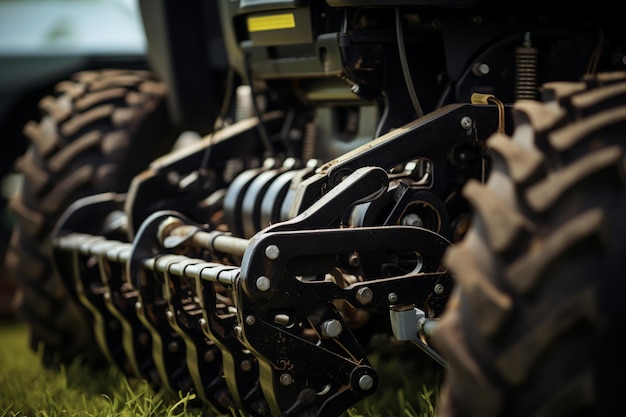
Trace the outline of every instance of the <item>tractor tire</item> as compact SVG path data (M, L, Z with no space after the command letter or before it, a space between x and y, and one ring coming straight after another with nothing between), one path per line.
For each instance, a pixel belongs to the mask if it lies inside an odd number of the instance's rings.
M487 143L495 161L486 185L471 180L462 191L475 210L472 226L463 240L445 254L444 263L456 279L455 289L433 337L433 344L449 362L438 403L438 416L513 417L612 416L623 414L623 390L619 380L626 372L626 342L622 332L626 329L626 282L624 270L626 255L626 72L587 76L580 82L554 82L543 85L543 101L518 101L513 108L515 130L511 136L493 135Z
M75 291L67 288L53 270L51 236L55 224L70 204L83 197L104 192L125 192L134 175L147 167L150 161L171 148L177 134L169 120L165 101L166 87L148 70L104 69L77 73L70 80L57 83L54 94L43 98L38 105L43 115L38 122L30 121L24 126L24 134L30 142L27 152L16 161L15 170L23 176L21 188L11 199L10 204L15 220L10 244L5 259L5 264L17 286L14 302L16 313L30 327L30 347L40 353L44 365L51 366L79 360L98 364L102 359L91 329L91 317L75 296Z

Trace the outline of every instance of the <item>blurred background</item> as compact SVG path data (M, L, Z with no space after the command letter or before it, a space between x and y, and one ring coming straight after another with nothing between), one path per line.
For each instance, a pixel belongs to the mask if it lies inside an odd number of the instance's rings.
M4 256L10 237L13 220L8 205L9 197L19 188L20 178L13 170L16 159L26 151L27 143L22 133L23 127L28 120L39 118L37 104L42 97L53 92L54 85L77 71L109 67L120 68L146 68L146 41L137 0L0 0L0 197L0 317L12 316L10 305L13 289L11 280L4 269Z

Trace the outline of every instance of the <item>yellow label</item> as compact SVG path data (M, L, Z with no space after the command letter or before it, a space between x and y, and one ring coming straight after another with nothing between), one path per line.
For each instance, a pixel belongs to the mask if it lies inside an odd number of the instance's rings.
M247 24L249 32L255 32L294 28L296 27L294 14L290 13L285 13L276 15L262 16L248 17Z

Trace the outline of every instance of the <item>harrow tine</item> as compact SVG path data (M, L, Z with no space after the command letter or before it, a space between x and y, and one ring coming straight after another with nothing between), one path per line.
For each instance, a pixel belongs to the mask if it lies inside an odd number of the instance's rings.
M56 266L69 289L74 289L81 302L93 312L94 332L99 332L99 326L104 326L117 337L100 338L100 347L114 357L113 363L126 373L133 376L145 378L150 384L157 385L157 381L151 354L151 337L139 320L135 312L136 291L128 282L125 265L130 258L132 245L115 239L107 239L99 235L106 229L111 215L122 212L125 196L112 193L106 193L83 198L75 202L59 222L53 234L54 238L53 252ZM98 307L96 312L89 307ZM93 247L90 243L99 243Z
M168 307L165 314L170 325L182 338L186 346L186 365L196 391L202 401L211 405L218 406L220 411L224 412L233 406L233 401L223 378L222 359L222 354L218 347L203 332L200 321L203 317L203 312L196 293L196 279L184 276L172 277L168 271L180 262L190 266L194 264L183 256L171 255L165 255L161 258L172 257L163 268L163 291ZM157 259L157 264L161 263L162 259Z
M151 262L150 267L157 270L166 270L165 277L169 282L168 299L175 312L177 320L185 322L189 331L195 331L199 327L205 339L220 350L222 362L221 380L214 379L206 388L211 394L220 398L224 390L221 384L226 383L230 397L237 409L244 410L254 416L268 416L268 407L259 383L258 359L240 342L235 332L237 323L236 310L231 294L232 285L239 275L239 267L187 258L171 264L165 269L160 261ZM219 232L205 232L194 226L185 224L184 220L173 215L165 221L176 225L162 241L172 248L187 242L194 248L240 256L244 253L249 241L245 239L235 238ZM183 291L191 306L184 314ZM189 316L189 310L194 310L194 317L184 321L183 316ZM206 374L199 370L201 377L207 379ZM172 235L179 236L177 240L171 239ZM200 319L195 313L201 313ZM199 339L196 335L196 344Z
M163 246L159 234L164 221L172 217L173 212L155 212L144 221L135 236L132 253L127 265L128 275L138 292L137 314L144 325L151 333L154 342L152 354L161 383L174 394L179 391L195 393L200 401L219 413L227 412L232 405L232 401L225 385L221 388L213 382L219 381L222 375L221 356L220 350L207 343L202 332L193 332L185 321L186 317L180 317L185 311L174 308L176 301L171 299L172 295L181 296L180 291L176 292L180 285L173 286L174 281L180 282L184 277L185 268L196 263L207 263L202 260L190 259L182 255L168 253ZM198 368L201 364L205 373L201 376ZM208 354L199 359L197 353ZM178 274L176 281L170 278ZM192 335L198 338L191 339Z

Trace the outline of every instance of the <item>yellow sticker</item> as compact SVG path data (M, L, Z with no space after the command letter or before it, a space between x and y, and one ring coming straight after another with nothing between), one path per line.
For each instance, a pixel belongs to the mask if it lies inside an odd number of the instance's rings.
M276 15L262 16L248 17L247 24L249 32L255 32L294 28L296 27L294 14L290 13L285 13Z

